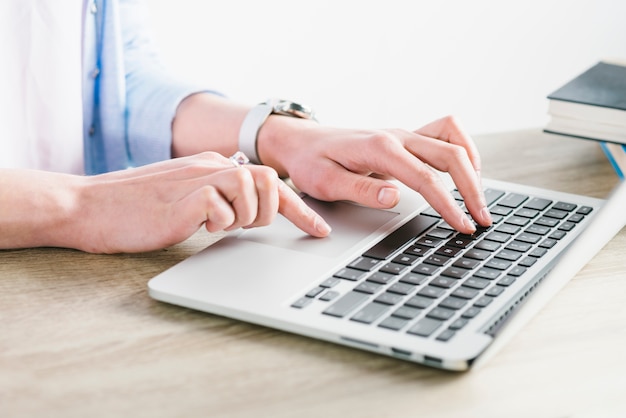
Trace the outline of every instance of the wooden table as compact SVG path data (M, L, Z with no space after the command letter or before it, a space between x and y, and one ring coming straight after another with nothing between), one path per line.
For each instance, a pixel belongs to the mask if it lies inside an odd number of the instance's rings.
M148 297L146 283L153 276L210 244L216 237L200 232L185 242L165 250L135 255L91 255L72 250L43 248L0 252L0 417L92 417L96 416L259 417L584 417L626 416L626 230L622 230L534 319L485 365L466 373L447 372L157 302ZM545 135L539 129L477 137L483 158L483 176L604 197L618 180L596 143Z

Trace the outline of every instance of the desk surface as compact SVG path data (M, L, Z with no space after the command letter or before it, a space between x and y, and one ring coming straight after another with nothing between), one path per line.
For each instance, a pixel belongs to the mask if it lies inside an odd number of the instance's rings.
M179 416L280 417L303 416L377 416L480 417L523 416L544 417L615 416L626 413L626 363L623 352L626 336L625 228L572 281L498 353L480 368L459 375L157 302L148 297L146 283L153 276L210 244L215 238L200 232L185 242L165 250L135 255L92 255L66 249L32 249L0 252L0 414L4 416ZM605 198L617 179L596 143L546 135L537 130L477 137L483 158L483 176Z

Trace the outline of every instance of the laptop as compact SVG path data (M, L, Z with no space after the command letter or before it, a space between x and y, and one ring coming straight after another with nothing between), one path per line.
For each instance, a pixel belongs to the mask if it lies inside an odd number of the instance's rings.
M328 238L312 238L280 216L269 226L231 232L214 244L151 279L148 284L150 296L157 300L185 307L448 370L462 371L469 369L497 338L511 317L533 293L568 248L593 220L604 204L605 200L486 179L483 184L494 223L490 228L481 228L472 236L457 233L433 210L419 194L400 184L401 198L397 206L388 210L373 209L346 202L323 203L305 195L304 200L327 220L334 230ZM447 176L446 181L459 205L464 206L461 197Z

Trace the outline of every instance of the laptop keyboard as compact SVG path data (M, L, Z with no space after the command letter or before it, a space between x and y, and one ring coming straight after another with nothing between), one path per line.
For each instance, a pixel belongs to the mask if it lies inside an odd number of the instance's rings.
M291 307L305 310L315 299L329 305L323 309L322 314L426 338L448 341L495 299L506 293L508 287L517 280L524 280L528 269L545 255L592 211L590 207L487 188L485 193L494 224L490 228L479 227L474 235L459 234L432 209L426 210L398 229L294 302ZM343 281L351 282L351 290L341 293L335 287ZM453 191L454 198L463 206L463 201L458 191Z

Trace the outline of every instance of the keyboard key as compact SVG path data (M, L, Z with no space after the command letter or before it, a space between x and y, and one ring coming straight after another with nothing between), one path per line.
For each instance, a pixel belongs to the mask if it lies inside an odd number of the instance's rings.
M428 312L426 316L428 318L436 319L445 321L446 320L450 319L455 313L455 311L453 310L448 309L439 307L435 307Z
M494 202L501 198L505 193L503 191L495 189L494 189L489 188L485 189L484 194L486 201L486 205L487 207L491 206Z
M588 206L582 206L575 212L578 214L587 215L593 211L593 208Z
M534 210L542 211L552 204L551 200L540 198L536 198L536 197L531 199L527 202L524 205L525 208L536 209Z
M429 284L433 286L440 287L446 289L448 289L456 285L457 281L457 280L450 278L442 277L438 277L434 279L429 283Z
M378 296L375 300L376 302L388 305L394 305L400 302L403 298L401 295L385 292Z
M337 317L343 317L355 309L368 299L368 294L352 291L346 294L322 312L325 314Z
M445 293L444 289L432 286L429 285L418 292L418 295L429 297L435 299L440 297L441 296Z
M499 270L504 270L508 269L511 265L512 263L511 261L495 258L489 260L485 265L486 268L489 268ZM482 276L477 276L480 277ZM484 277L487 278L489 277Z
M414 285L420 285L424 283L428 278L429 277L421 274L411 273L413 272L405 274L401 277L399 281L403 283L406 283Z
M448 241L446 245L453 247L457 247L463 249L468 247L475 241L474 237L462 234L459 234L454 238Z
M408 333L424 337L428 337L437 329L441 326L442 322L431 318L423 318L414 325L407 331Z
M483 296L479 298L474 302L474 306L480 308L488 306L493 300L493 298L488 296Z
M539 244L539 247L549 249L556 245L558 241L550 238L548 238L544 240Z
M581 222L584 218L584 215L580 214L573 214L566 220L569 222L577 223Z
M430 264L432 265L441 267L448 263L450 260L450 258L436 254L433 254L424 260L424 263Z
M320 296L319 300L327 302L331 301L337 298L340 294L339 292L330 290Z
M464 249L459 247L444 246L437 249L435 253L446 257L454 257L460 252Z
M480 264L480 261L478 260L473 259L469 258L461 258L456 261L453 264L454 267L457 267L470 270L475 268L476 267Z
M441 274L443 276L450 277L454 279L461 279L465 277L469 272L469 270L453 266L444 270Z
M405 265L410 265L414 264L418 261L419 257L415 255L412 255L404 253L405 254L400 254L395 257L392 261L394 263Z
M442 332L436 337L436 340L440 341L445 342L449 341L455 335L455 331L451 329L447 329Z
M383 284L387 284L393 281L397 278L397 276L387 273L380 272L376 272L367 278L367 281L370 281L376 283Z
M414 308L407 306L402 306L392 313L392 316L398 317L411 320L412 319L416 318L423 311L420 309Z
M293 303L291 306L292 307L296 308L301 309L305 307L313 301L313 299L308 297L302 297Z
M366 324L370 324L376 320L389 309L389 306L373 302L367 305L357 312L351 319L351 320L364 323Z
M463 282L463 285L474 289L483 289L489 285L490 283L488 280L474 277L470 277Z
M322 287L327 288L331 288L340 283L340 279L333 277L327 279L319 285Z
M317 287L309 291L306 295L306 297L313 298L314 298L318 295L325 290L325 288L320 286Z
M519 266L526 267L530 267L536 263L537 259L529 256L529 257L524 258L523 260L519 262Z
M501 272L497 270L485 267L478 269L474 274L474 277L482 278L490 280L493 280L500 276Z
M453 235L453 231L447 230L448 229L435 228L427 233L426 235L433 238L444 239L446 239Z
M558 219L542 216L534 224L546 226L552 228L558 225L559 221Z
M461 298L466 299L473 299L479 292L479 291L468 287L462 286L452 292L452 296Z
M416 286L405 283L400 282L396 283L395 283L386 290L389 292L394 293L402 295L407 295L411 293L412 293Z
M566 231L566 232L570 231L574 228L576 224L571 222L566 221L560 225L558 229L562 231Z
M512 235L518 233L521 228L521 227L516 225L504 223L504 224L498 226L495 230L495 231Z
M535 249L528 254L528 255L532 257L539 258L543 256L547 253L547 250L543 248L535 248Z
M438 246L442 241L442 240L435 238L426 237L422 237L417 240L416 240L414 244L417 245L422 245L427 247L434 248Z
M516 281L516 277L515 277L512 275L508 275L497 282L498 285L503 286L509 286L512 284Z
M521 241L514 240L508 244L505 248L508 250L510 250L518 252L523 253L529 250L532 246L532 244L528 243L521 242Z
M377 292L382 286L382 285L375 283L366 281L361 283L353 289L355 291L370 294L378 293Z
M463 328L469 321L465 318L457 318L451 325L450 323L449 329L455 330L459 330Z
M510 193L500 200L499 200L498 204L504 206L512 208L516 208L520 206L524 201L528 200L528 196L514 193Z
M451 296L450 296L446 298L438 305L441 307L450 309L454 310L458 310L465 306L467 304L467 300Z
M434 265L424 264L419 264L419 265L414 268L413 268L412 272L425 275L432 275L438 271L439 269L438 267Z
M390 262L392 263L388 263L381 267L379 271L382 272L391 274L395 275L399 275L403 273L408 267L404 265L396 263Z
M427 298L423 296L413 296L405 302L405 306L414 307L414 308L423 309L427 308L433 303L433 299Z
M334 275L334 277L352 281L357 281L365 277L366 273L362 271L354 269L348 268L343 268Z
M368 272L373 270L377 267L380 262L380 260L375 259L367 257L359 257L347 266L355 269L364 271L368 271Z
M484 260L488 258L491 254L489 251L478 248L475 247L466 251L464 255L465 257L477 260Z
M481 309L475 306L473 306L464 311L464 312L461 316L464 318L470 319L473 318L478 315L481 311Z
M408 324L407 320L396 317L391 316L381 321L381 323L377 326L384 328L386 328L392 330L397 331L401 329Z
M568 214L568 212L561 210L554 209L550 209L544 213L544 216L549 217L547 218L564 219Z
M495 297L499 296L503 291L504 291L505 287L496 285L488 290L485 294L486 296Z
M405 250L404 253L407 254L415 256L421 257L431 250L431 248L426 246L420 245L413 245Z
M554 231L549 237L550 239L559 240L566 236L567 232L566 231L558 230L556 231Z
M575 204L564 202L558 202L552 207L555 209L570 212L576 209L577 205Z
M537 210L532 209L524 207L524 208L519 209L515 214L517 216L531 219L536 217L540 212Z
M522 233L517 236L516 235L516 240L527 243L534 244L540 241L541 237L542 236L534 234L523 232Z
M490 209L490 213L493 215L497 215L506 216L510 214L513 210L513 209L504 206L496 205Z
M548 227L534 224L528 227L525 232L540 235L545 235L552 230Z
M518 216L513 216L504 221L506 222L505 223L522 227L527 225L530 221L530 219Z
M511 250L507 248L508 249L504 249L498 252L495 256L497 259L501 259L513 262L513 261L517 261L522 255L522 253L520 252Z
M527 268L520 266L514 266L508 273L508 275L511 276L518 277L524 274L527 270Z
M416 237L417 237L437 223L437 220L427 216L417 215L417 216L399 228L375 245L363 255L368 257L382 260L388 258L397 251L397 249Z
M497 250L501 247L500 243L494 241L482 240L473 247L475 249L483 250L492 252ZM470 257L469 252L465 254L466 256Z

